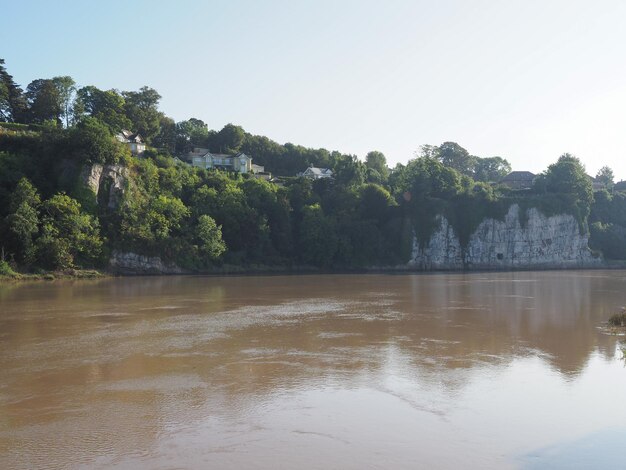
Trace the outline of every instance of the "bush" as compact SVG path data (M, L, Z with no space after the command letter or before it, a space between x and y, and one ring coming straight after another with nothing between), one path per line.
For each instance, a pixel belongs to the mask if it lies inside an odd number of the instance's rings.
M626 325L626 310L622 308L622 311L611 316L608 321L609 326L616 327L625 327Z
M8 262L4 260L0 260L0 276L16 277L17 273L12 269Z
M116 141L106 125L94 118L84 118L71 132L71 139L72 149L75 156L79 161L84 161L88 163L117 163L124 154L129 152L126 146Z
M604 224L597 222L590 225L590 240L589 244L591 248L602 252L606 259L622 260L626 258L626 228L619 225L611 224Z

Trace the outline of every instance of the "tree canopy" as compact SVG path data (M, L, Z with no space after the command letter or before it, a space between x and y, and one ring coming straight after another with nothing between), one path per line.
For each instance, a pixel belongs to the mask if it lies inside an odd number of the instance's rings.
M592 247L610 257L626 257L626 197L611 186L615 176L610 168L604 166L595 177L607 188L594 194L591 180L578 158L566 153L537 178L532 190L516 191L497 184L512 168L503 156L477 157L454 141L422 146L416 158L389 169L384 153L371 150L362 161L355 155L289 143L280 144L264 136L254 135L233 123L213 131L202 119L192 118L177 122L159 111L160 94L146 85L136 91L102 90L94 86L78 87L69 75L31 81L25 93L13 80L0 60L0 215L0 240L13 266L22 269L67 269L75 267L103 266L109 253L119 249L159 257L193 271L211 270L221 265L308 265L326 268L375 266L406 263L416 236L419 243L427 242L437 226L438 216L445 216L464 247L482 219L503 217L510 204L519 204L522 211L534 206L547 215L570 213L577 219L582 230L590 229ZM182 161L193 146L230 154L244 151L276 178L273 183L248 175L196 168ZM123 129L141 133L150 147L141 158L132 158L127 147L114 138ZM310 166L332 169L333 177L314 181L296 176ZM96 175L87 186L86 175Z

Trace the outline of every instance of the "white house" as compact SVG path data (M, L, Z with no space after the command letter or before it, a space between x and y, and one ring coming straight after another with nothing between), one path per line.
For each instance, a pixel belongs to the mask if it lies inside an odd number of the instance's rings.
M307 168L304 172L298 174L298 176L302 176L312 179L333 178L333 174L332 170L325 168L319 168L310 166L312 167Z
M264 166L253 164L252 163L251 168L253 173L257 174L261 173L265 173L265 171Z
M194 149L188 156L190 159L193 166L209 169L214 169L212 168L228 170L240 173L252 173L252 158L243 153L239 153L235 155L220 154L208 152L202 154L196 150L206 150L204 149Z
M123 130L118 134L116 135L116 139L120 142L126 144L129 148L132 154L137 155L143 154L146 149L146 146L141 137L138 133L133 133L127 130Z

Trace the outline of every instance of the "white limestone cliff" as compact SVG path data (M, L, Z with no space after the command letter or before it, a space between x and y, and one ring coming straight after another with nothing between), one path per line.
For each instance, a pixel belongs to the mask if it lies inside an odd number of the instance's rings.
M468 245L463 249L456 234L444 216L438 216L440 225L425 246L420 247L415 237L409 266L423 270L495 269L532 268L578 268L598 266L602 263L601 259L593 256L588 246L588 234L581 234L576 220L573 216L564 214L547 217L534 208L528 210L527 222L523 227L520 221L520 207L512 204L503 221L488 218L482 222L471 236Z
M180 274L186 271L173 264L165 263L160 257L156 256L152 257L138 254L131 252L126 252L114 251L109 261L109 267L110 271L120 274Z

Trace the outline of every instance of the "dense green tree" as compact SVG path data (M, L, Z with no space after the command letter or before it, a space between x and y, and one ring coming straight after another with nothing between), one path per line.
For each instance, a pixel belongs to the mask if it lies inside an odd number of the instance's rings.
M398 162L395 167L391 169L387 184L392 194L395 194L399 183L403 176L406 166Z
M622 192L617 192L612 195L610 202L610 219L605 220L625 227L626 227L626 194Z
M416 200L422 200L427 197L433 197L437 198L448 199L455 195L462 189L461 176L456 170L446 166L439 161L429 157L423 157L409 161L405 168L401 170L397 176L396 189L396 194L407 201Z
M389 174L389 170L387 166L386 159L385 155L381 152L377 151L371 151L366 155L365 160L365 166L369 169L376 171L383 181L385 181Z
M454 169L460 173L467 176L473 176L476 162L476 157L469 154L469 152L458 144L454 142L445 142L439 146L434 153L435 158L448 167Z
M464 177L454 169L446 166L438 160L430 157L421 157L410 161L399 173L395 179L395 196L402 205L412 222L412 229L421 245L427 243L437 226L437 216L445 213L448 205L460 192L464 191L464 179L471 184L471 179Z
M222 128L214 137L212 140L211 147L213 151L223 153L232 154L237 153L240 151L245 139L245 132L241 127L229 123Z
M334 169L334 179L338 184L346 186L359 186L364 183L366 174L366 166L353 155L343 155L335 162Z
M189 216L191 212L181 199L173 195L160 193L159 180L159 168L149 159L144 159L137 162L134 168L136 175L118 211L118 220L119 228L115 231L118 233L116 243L126 249L133 249L147 254L154 255L158 254L167 260L172 260L181 248L181 244L176 241L184 239Z
M614 183L614 174L611 168L607 166L603 166L596 175L596 180L604 184L608 187L611 187Z
M244 253L255 246L258 240L259 230L257 214L248 206L244 192L237 182L220 173L214 173L206 180L206 184L198 188L192 198L192 204L196 216L204 214L209 215L215 219L216 223L222 227L223 238L230 251Z
M299 241L300 239L300 254L302 261L306 264L317 266L328 266L332 265L336 250L339 242L337 237L333 220L325 215L319 204L315 204L310 206L306 206L303 211L303 219L300 226Z
M77 159L91 163L116 163L123 156L129 156L129 151L127 147L115 140L107 126L95 118L88 117L82 119L75 128L71 129L71 139L74 154Z
M322 208L325 214L330 215L337 219L352 218L358 204L359 192L360 185L351 185L337 184L331 179L327 178L324 178L313 181L313 189L319 200Z
M591 180L587 175L584 167L578 158L566 152L559 158L557 162L549 166L548 168L535 183L535 187L541 190L541 187L547 193L557 195L561 197L566 205L564 209L571 208L575 210L577 218L581 223L585 224L589 214L593 200L593 192Z
M370 183L362 186L359 190L359 211L362 218L367 219L371 218L380 223L384 222L390 215L390 207L397 205L390 193L386 189L379 185Z
M125 109L125 101L122 95L115 90L103 91L94 86L86 86L77 91L76 99L74 105L74 119L78 121L86 115L93 117L101 121L108 126L112 133L117 133L124 129L133 130L131 120L126 116Z
M505 159L496 155L496 157L476 158L474 168L474 178L476 181L489 182L499 182L504 177L511 172L511 164Z
M74 95L76 91L76 82L69 76L58 76L51 79L57 90L61 112L61 116L65 122L65 128L69 127L72 116L72 104Z
M26 204L36 209L40 206L41 200L39 195L36 189L26 177L21 178L10 197L9 201L9 212L16 212L22 204Z
M38 79L33 81L29 84L25 93L29 106L29 121L35 123L43 123L47 121L51 121L59 125L61 124L61 117L63 113L61 96L53 80L47 79Z
M381 185L385 184L385 179L375 170L367 167L366 172L365 181L368 183L372 183Z
M591 182L587 176L584 167L578 158L570 154L566 153L559 157L557 162L549 166L547 170L544 174L546 181L546 189L548 192L561 193L577 193L585 201L590 202L592 198Z
M23 91L14 81L13 77L7 72L4 59L0 59L0 122L25 122L28 106Z
M419 151L415 152L415 157L419 158L420 157L425 157L435 159L437 159L439 149L437 146L426 144L420 146Z
M171 164L165 168L161 167L158 171L159 175L159 187L164 193L178 197L182 194L183 186L184 182L180 171L175 165ZM162 158L162 157L157 159L157 165Z
M34 237L38 233L40 196L27 178L22 178L18 183L10 199L9 209L10 213L7 217L6 224L9 232L14 242L12 247L17 260L21 263L31 264L34 259Z
M202 215L198 218L198 222L195 231L196 236L199 242L199 248L202 254L213 260L219 258L226 250L226 246L222 238L221 227L218 226L213 218L207 215Z
M138 132L146 142L151 143L153 138L158 135L160 128L160 122L162 115L158 110L158 105L161 95L155 90L149 87L145 86L138 91L126 91L121 93L124 99L124 110L131 123L130 129L134 132Z
M8 75L4 66L4 60L0 58L0 122L6 122L11 120L11 108L9 100L9 87L7 81L3 78Z
M265 166L267 170L274 173L286 175L290 173L283 171L283 165L287 163L286 158L284 158L285 148L281 145L264 136L259 136L246 134L241 149L243 152L254 157L255 163Z
M151 199L147 216L147 221L150 226L152 232L155 240L164 240L168 238L173 231L180 229L183 219L189 216L190 212L185 206L181 200L175 197L170 197L163 195L158 196L158 197Z
M594 192L594 200L590 217L590 222L600 222L604 224L614 224L626 227L626 194L619 192L611 194L605 189Z
M626 260L626 227L610 223L606 224L600 222L596 222L590 225L590 242L589 244L592 249L600 251L606 258L616 260Z
M179 155L183 155L191 151L193 147L208 148L208 142L209 132L207 124L200 120L201 119L191 118L188 120L176 123L176 131L175 152Z
M274 256L279 253L284 256L290 254L292 246L290 216L290 207L287 197L287 191L282 190L275 185L260 179L246 179L240 185L245 195L247 204L258 217L256 224L262 229L266 224L268 231L269 240L260 240L270 242L268 246L259 246L259 248L269 255Z
M292 208L297 215L301 214L302 210L305 206L314 204L315 202L319 202L316 195L313 191L313 183L310 179L301 177L289 181L285 184L288 192L288 199Z
M613 214L613 196L605 189L594 193L594 201L591 209L590 222L602 222L606 223L614 221Z
M166 116L162 115L159 121L159 132L152 140L151 145L170 154L176 153L176 143L177 135L176 124L174 120Z
M37 255L40 266L50 269L64 269L73 268L76 264L83 265L92 265L97 263L104 242L100 237L98 220L89 215L82 213L80 205L77 201L64 194L56 194L42 204L42 222L41 235L37 241Z
M590 217L590 247L595 250L600 251L607 259L618 259L622 260L626 259L626 194L619 192L611 194L606 190L602 190L594 193L594 200Z
M263 136L252 135L245 132L244 141L240 149L243 152L254 157L255 163L265 166L265 170L275 175L288 176L294 176L311 166L323 168L333 168L335 164L343 155L338 152L329 153L325 148L314 149L288 143L281 145Z

